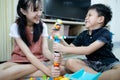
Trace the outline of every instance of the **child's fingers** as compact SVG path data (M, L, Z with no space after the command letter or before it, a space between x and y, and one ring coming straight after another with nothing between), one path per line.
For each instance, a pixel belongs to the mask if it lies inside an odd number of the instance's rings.
M58 67L52 67L52 72L51 70L52 74L52 77L58 77L60 74L60 68Z

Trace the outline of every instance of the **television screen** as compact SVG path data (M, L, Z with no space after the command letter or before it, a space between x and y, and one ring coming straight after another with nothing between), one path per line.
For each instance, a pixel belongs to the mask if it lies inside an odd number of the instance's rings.
M84 21L89 5L90 7L91 1L92 0L43 0L44 2L44 7L43 5L44 8L43 13L44 11L44 16L47 18L51 18L49 19L54 18L52 19L57 18L63 19L70 20Z

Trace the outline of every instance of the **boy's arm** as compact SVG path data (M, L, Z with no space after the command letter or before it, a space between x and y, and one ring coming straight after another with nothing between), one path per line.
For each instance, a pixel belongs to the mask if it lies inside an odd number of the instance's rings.
M62 40L59 42L65 46L69 46L69 45L64 39L60 39Z
M65 46L75 47L75 45L71 43L72 44L69 44L63 39L62 38L60 43L64 45Z
M98 41L98 40L94 42L88 46L87 46L73 47L75 45L71 44L73 46L71 47L72 46L67 47L69 46L65 46L61 44L55 43L54 48L53 46L54 50L60 51L66 53L77 54L84 55L88 55L94 52L99 49L103 46L104 46L105 43L101 41Z

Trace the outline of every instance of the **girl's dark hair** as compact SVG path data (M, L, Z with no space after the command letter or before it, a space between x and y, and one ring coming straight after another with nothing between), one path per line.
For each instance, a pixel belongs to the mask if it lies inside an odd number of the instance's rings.
M105 27L107 23L111 20L112 16L112 13L111 8L103 4L95 4L91 6L90 6L89 10L92 9L96 9L97 13L98 11L98 16L104 16L105 20L104 21L103 27Z
M31 3L33 7L33 11L37 11L35 10L37 9L42 6L40 6L41 1L39 0L19 0L18 2L17 9L17 13L19 17L17 18L16 22L18 25L18 31L20 35L20 36L22 39L27 45L28 46L30 46L31 45L26 36L27 36L26 33L25 29L27 28L25 28L27 25L26 19L25 15L22 14L20 10L22 7L22 9L28 11L26 10L30 7ZM38 40L39 38L42 33L43 30L43 26L41 20L39 24L34 24L33 27L34 25L33 30L34 30L33 33L34 31L33 36L33 42L39 41ZM37 1L37 5L36 3ZM39 6L38 4L39 2Z

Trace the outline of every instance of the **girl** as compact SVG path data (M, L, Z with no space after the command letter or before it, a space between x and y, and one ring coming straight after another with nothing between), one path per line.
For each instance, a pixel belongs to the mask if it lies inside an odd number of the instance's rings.
M41 3L40 5L41 1L39 0L19 0L18 3L17 8L17 12L19 17L16 19L15 23L12 24L11 28L10 35L14 40L14 49L12 53L12 59L7 62L0 65L0 72L2 73L0 76L0 80L14 80L22 77L27 75L32 76L40 76L44 74L51 76L50 66L48 66L44 65L50 61L48 60L52 60L52 56L51 53L48 48L47 36L48 36L47 30L47 26L40 20L41 12L42 14ZM59 75L59 70L56 70L56 75ZM53 68L53 72L55 71Z

